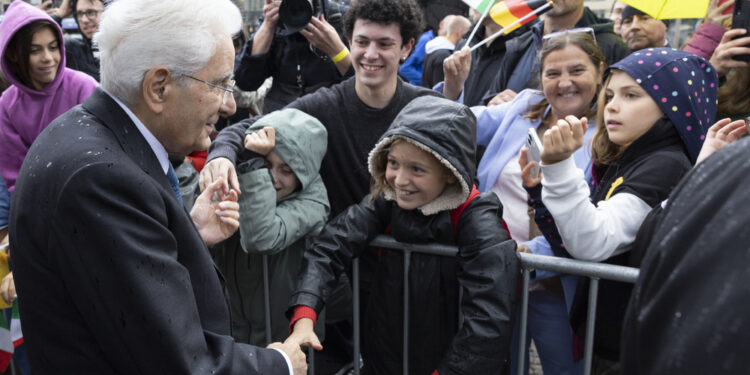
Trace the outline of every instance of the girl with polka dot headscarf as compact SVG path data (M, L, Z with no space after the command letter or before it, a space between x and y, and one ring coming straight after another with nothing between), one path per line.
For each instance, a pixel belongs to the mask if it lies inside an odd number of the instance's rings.
M602 261L626 252L644 218L651 208L667 198L670 191L695 162L709 126L714 122L716 114L717 76L710 63L698 56L670 48L654 48L635 52L607 69L605 84L598 101L597 128L591 146L593 166L591 171L597 185L592 197L583 177L583 171L577 169L570 155L583 145L582 133L587 127L587 119L568 116L546 131L543 137L542 168L543 202L554 218L567 249L573 257L586 260Z
M643 221L652 208L664 200L696 160L708 128L715 120L717 104L717 76L710 63L698 56L670 48L653 48L635 52L607 69L605 84L598 101L597 128L591 144L593 166L592 173L596 186L592 194L586 183L583 171L575 167L571 154L583 144L583 133L587 127L587 119L568 116L546 131L543 138L542 165L542 201L554 219L565 248L575 258L637 267L639 259L631 259L632 243ZM630 285L602 280L597 311L597 328L594 353L599 360L617 362L619 350L619 333L630 292ZM571 312L571 320L576 328L576 311L586 312L584 298L578 303L574 302ZM579 286L577 293L586 296L587 288ZM525 178L527 184L535 182Z

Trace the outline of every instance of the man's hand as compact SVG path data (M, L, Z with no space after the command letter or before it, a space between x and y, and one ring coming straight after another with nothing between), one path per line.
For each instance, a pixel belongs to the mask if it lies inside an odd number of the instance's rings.
M517 95L517 93L510 89L507 89L499 93L488 102L488 106L499 105L508 102L512 101Z
M239 183L234 164L229 159L220 157L212 160L204 166L199 177L199 187L201 191L205 191L206 187L219 179L223 180L234 190L239 194L241 194Z
M319 19L314 17L313 16L305 28L302 29L298 32L307 39L309 43L330 57L334 57L346 47L335 28L326 21L324 15L321 14Z
M14 281L13 274L14 273L10 272L3 278L0 284L0 296L8 305L12 304L16 297L16 291Z
M543 149L541 152L541 159L543 164L547 165L556 163L566 159L572 155L575 151L583 145L583 136L587 128L587 118L582 116L581 120L574 116L570 115L562 119L558 120L557 124L545 131L543 138Z
M232 235L239 228L239 206L237 194L234 190L229 190L225 181L219 178L209 185L198 197L195 202L190 214L194 223L205 243L210 246L224 240Z
M319 351L323 349L318 338L313 329L314 324L311 318L302 318L295 322L292 334L285 340L285 344L293 344L297 346L310 346Z
M719 76L724 76L733 68L743 68L748 66L748 62L734 60L733 57L737 55L750 54L750 37L744 37L733 40L732 38L747 34L745 29L733 29L724 33L720 42L714 51L711 57L710 62L716 70Z
M263 21L253 37L253 41L251 53L253 55L267 53L269 50L274 37L279 19L279 9L281 2L280 0L266 0L263 9Z
M471 52L469 46L465 46L460 50L455 52L443 61L444 83L443 95L450 100L457 100L463 89L464 84L471 70Z
M253 151L261 155L265 156L272 151L275 146L275 129L271 127L265 127L257 132L246 135L244 142L245 148L251 151Z
M300 347L291 343L282 343L276 342L268 345L267 348L272 349L278 349L284 352L289 358L292 364L293 370L294 375L307 375L307 367L306 358L305 354L301 351Z
M262 26L264 25L274 30L274 32L280 18L279 15L279 9L282 1L266 0L263 9L263 21Z
M749 132L744 119L738 120L732 122L728 117L720 120L710 127L705 140L696 161L696 165L708 157L715 152L737 140L742 136Z
M724 11L734 4L734 1L726 1L722 4L718 6L718 0L711 0L708 7L704 22L721 26L725 20L730 18L733 14L731 12L727 14L722 14Z

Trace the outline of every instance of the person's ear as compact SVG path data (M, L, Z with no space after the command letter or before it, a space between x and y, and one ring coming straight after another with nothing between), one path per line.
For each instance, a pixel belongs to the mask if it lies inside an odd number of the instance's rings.
M153 113L158 114L163 112L169 95L174 88L175 83L171 76L169 69L163 66L156 66L145 73L142 85L142 94L144 102Z
M444 174L445 181L448 185L457 183L457 179L455 175L449 171L446 171L445 176Z
M414 38L411 38L408 42L404 43L401 48L401 61L405 61L408 58L415 43L415 42Z

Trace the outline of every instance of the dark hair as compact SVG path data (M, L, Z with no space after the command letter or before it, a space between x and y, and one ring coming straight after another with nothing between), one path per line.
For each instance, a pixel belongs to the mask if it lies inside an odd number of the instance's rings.
M11 65L15 66L15 74L20 82L24 85L33 89L33 85L29 71L29 60L33 35L37 32L45 28L50 28L56 37L59 46L61 46L63 42L60 38L58 33L52 22L44 20L32 22L24 26L15 33L11 39L6 49L6 54L5 59Z
M399 26L402 39L402 45L407 44L411 39L417 40L422 32L423 28L423 19L421 10L414 0L358 0L353 2L351 7L344 16L344 25L346 36L351 40L352 38L354 25L357 19L373 21L372 22L385 25L393 23Z
M542 79L541 76L544 71L544 63L547 56L552 52L564 49L569 45L573 45L579 48L588 55L590 61L598 71L600 75L606 64L604 57L594 38L587 32L573 32L569 33L563 33L543 41L542 48L538 54L539 58L538 62L540 78L539 81L541 86ZM537 119L542 117L549 103L545 97L537 104L529 107L524 117L531 119ZM597 95L595 94L592 100L592 105L597 101ZM594 110L585 115L588 117L592 117ZM601 83L597 88L597 94L601 88Z
M726 83L719 88L718 93L718 114L717 118L743 116L750 112L750 90L747 89L750 87L750 67L732 69L726 76Z

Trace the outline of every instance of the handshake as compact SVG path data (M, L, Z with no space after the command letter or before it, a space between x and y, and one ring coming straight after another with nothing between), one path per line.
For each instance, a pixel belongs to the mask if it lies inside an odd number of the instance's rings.
M313 331L314 322L310 318L302 318L295 323L293 333L282 343L277 342L268 345L268 348L283 351L289 358L295 375L303 375L307 373L306 355L301 351L301 346L311 346L316 350L323 350L318 338Z

